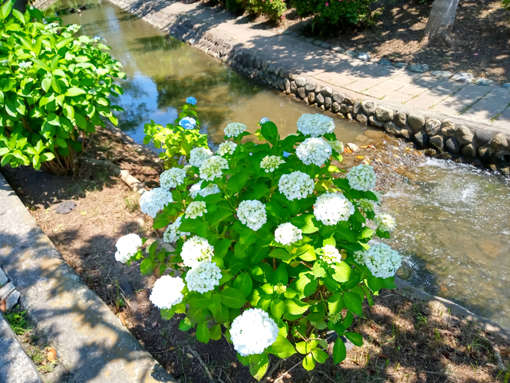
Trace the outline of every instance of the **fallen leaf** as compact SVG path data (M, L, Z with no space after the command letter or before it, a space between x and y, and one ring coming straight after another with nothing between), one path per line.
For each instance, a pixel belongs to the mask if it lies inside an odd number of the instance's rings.
M503 354L510 355L510 349L501 349L500 352L500 354Z
M53 362L57 360L57 353L55 349L56 348L51 347L47 347L49 348L46 348L46 356L48 361Z
M158 325L158 321L155 321L152 325L152 327L156 327Z
M392 155L396 158L400 158L401 157L396 154L394 154Z
M124 313L122 312L121 311L118 315L118 317L121 321L124 326L127 327L125 318L124 317Z
M381 353L377 354L376 356L382 359L388 360L389 358L389 357Z
M446 350L445 352L443 349L442 354L445 358L450 359L450 355Z
M362 159L366 158L363 156L355 156L355 158Z
M6 300L2 299L0 299L0 311L4 312L5 310L6 312Z

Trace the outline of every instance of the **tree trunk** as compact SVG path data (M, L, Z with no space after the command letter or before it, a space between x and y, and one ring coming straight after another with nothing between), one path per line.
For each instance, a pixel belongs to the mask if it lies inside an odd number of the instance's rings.
M459 0L435 0L433 4L423 38L422 43L423 45L427 45L439 47L447 47L451 46L451 42L450 33L453 27Z

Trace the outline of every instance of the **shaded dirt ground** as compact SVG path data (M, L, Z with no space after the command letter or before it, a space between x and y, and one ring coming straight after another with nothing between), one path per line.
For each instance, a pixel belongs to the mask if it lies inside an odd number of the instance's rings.
M199 383L210 382L194 352L198 354L218 383L243 383L253 381L248 370L238 362L233 348L224 339L204 345L191 336L192 330L183 333L177 328L182 316L177 316L169 321L162 320L158 309L154 308L148 299L155 277L141 277L137 264L129 267L114 261L115 243L120 236L133 232L147 237L162 236L151 229L152 221L139 211L138 196L105 169L93 168L84 165L77 176L55 178L51 175L26 169L1 169L11 185L30 209L31 213L65 258L89 287L95 291L156 359L180 382ZM355 319L353 330L363 334L366 344L349 352L346 361L336 366L329 360L312 372L305 371L300 364L302 359L296 355L279 365L272 358L270 368L277 367L266 381L291 383L331 382L504 382L505 373L499 373L498 354L506 366L510 365L510 344L492 334L450 316L445 308L414 300L396 291L384 291L376 300L376 305L365 309L366 317ZM393 183L413 179L412 166L422 160L422 155L403 142L378 131L370 130L356 139L359 150L345 152L344 166L349 167L362 161L368 161L384 174L377 188L384 191ZM108 158L128 168L153 187L157 179L159 165L151 155L144 155L138 167L137 146L127 144L114 134L105 133L88 155L96 158ZM55 212L56 205L65 200L74 200L78 206L68 214L60 215Z
M369 53L372 59L384 58L396 62L428 64L431 70L467 71L478 77L486 77L502 83L510 81L510 11L503 8L500 0L460 0L452 35L453 46L448 49L438 49L421 46L421 37L427 23L433 0L380 0L373 3L371 7L376 16L373 25L365 25L352 27L348 26L343 30L336 30L332 27L327 36L319 36L313 33L311 26L311 18L300 19L292 8L288 8L280 25L271 24L264 16L248 18L255 28L275 29L281 32L288 28L292 31L319 38L344 48Z

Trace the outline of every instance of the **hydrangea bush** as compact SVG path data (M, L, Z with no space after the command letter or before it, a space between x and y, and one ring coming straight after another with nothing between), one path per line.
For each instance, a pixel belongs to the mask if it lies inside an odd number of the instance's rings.
M123 110L111 103L110 96L117 96L123 93L122 88L113 82L117 78L125 78L121 64L104 51L109 49L100 37L74 36L81 27L77 25L62 26L59 19L44 18L42 13L33 7L28 7L25 15L12 8L14 1L6 0L0 8L0 146L1 166L8 164L13 167L23 165L62 174L74 169L75 154L84 151L85 138L93 134L98 126L104 127L103 116L116 125L117 119L113 112Z
M153 120L144 126L144 144L148 144L152 141L157 149L162 149L159 155L165 161L164 165L166 169L181 165L189 161L192 149L197 148L204 148L208 150L207 135L199 133L200 123L196 109L197 100L193 97L188 97L184 106L173 124L168 124L164 127L155 123Z
M139 261L142 273L149 274L157 268L162 277L156 281L151 297L153 304L160 308L163 319L169 319L175 314L184 314L178 328L185 331L194 328L198 340L205 343L225 337L238 353L238 358L260 380L267 371L270 354L286 359L296 353L303 355L303 367L309 370L328 359L326 333L332 331L338 334L333 347L333 362L340 363L347 357L342 335L360 347L363 342L362 335L348 330L356 316L363 317L363 301L373 304L373 297L383 288L395 288L394 276L401 263L400 255L385 244L372 240L375 236L387 239L395 224L390 215L374 213L380 197L374 191L376 176L371 166L363 165L352 168L345 177L337 177L340 171L331 161L342 161L341 144L334 134L334 122L330 117L305 115L298 120L298 133L281 138L274 122L263 120L258 135L267 140L263 145L241 139L248 135L243 124L228 125L225 131L229 150L221 150L187 166L174 168L175 177L161 176L161 188L173 198L157 191L161 203L150 203L149 215L158 209L154 222L154 229L166 228L163 241L176 243L174 252L158 251L157 241L142 252L139 239L119 240L117 260Z

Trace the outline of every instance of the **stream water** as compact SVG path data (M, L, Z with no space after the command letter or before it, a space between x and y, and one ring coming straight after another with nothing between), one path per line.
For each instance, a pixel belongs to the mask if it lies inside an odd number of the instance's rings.
M510 329L510 187L508 180L479 169L447 161L427 160L415 169L416 179L412 182L396 183L383 196L383 208L397 216L398 227L390 244L405 256L404 266L399 272L402 277L426 291L455 300L476 313L491 319ZM64 0L53 4L48 12L57 12L66 24L81 24L84 35L104 37L112 48L111 54L124 65L127 78L122 84L126 93L116 102L126 110L119 115L119 127L140 143L143 139L143 125L151 120L163 125L174 120L186 97L193 96L197 98L202 128L215 144L221 141L223 127L230 121L244 122L253 131L261 117L268 117L278 125L283 134L294 132L300 114L317 112L305 105L281 96L250 81L196 49L183 44L108 2L88 2ZM338 138L349 143L366 129L335 116ZM86 3L89 8L79 13L69 13L70 8L75 8Z

